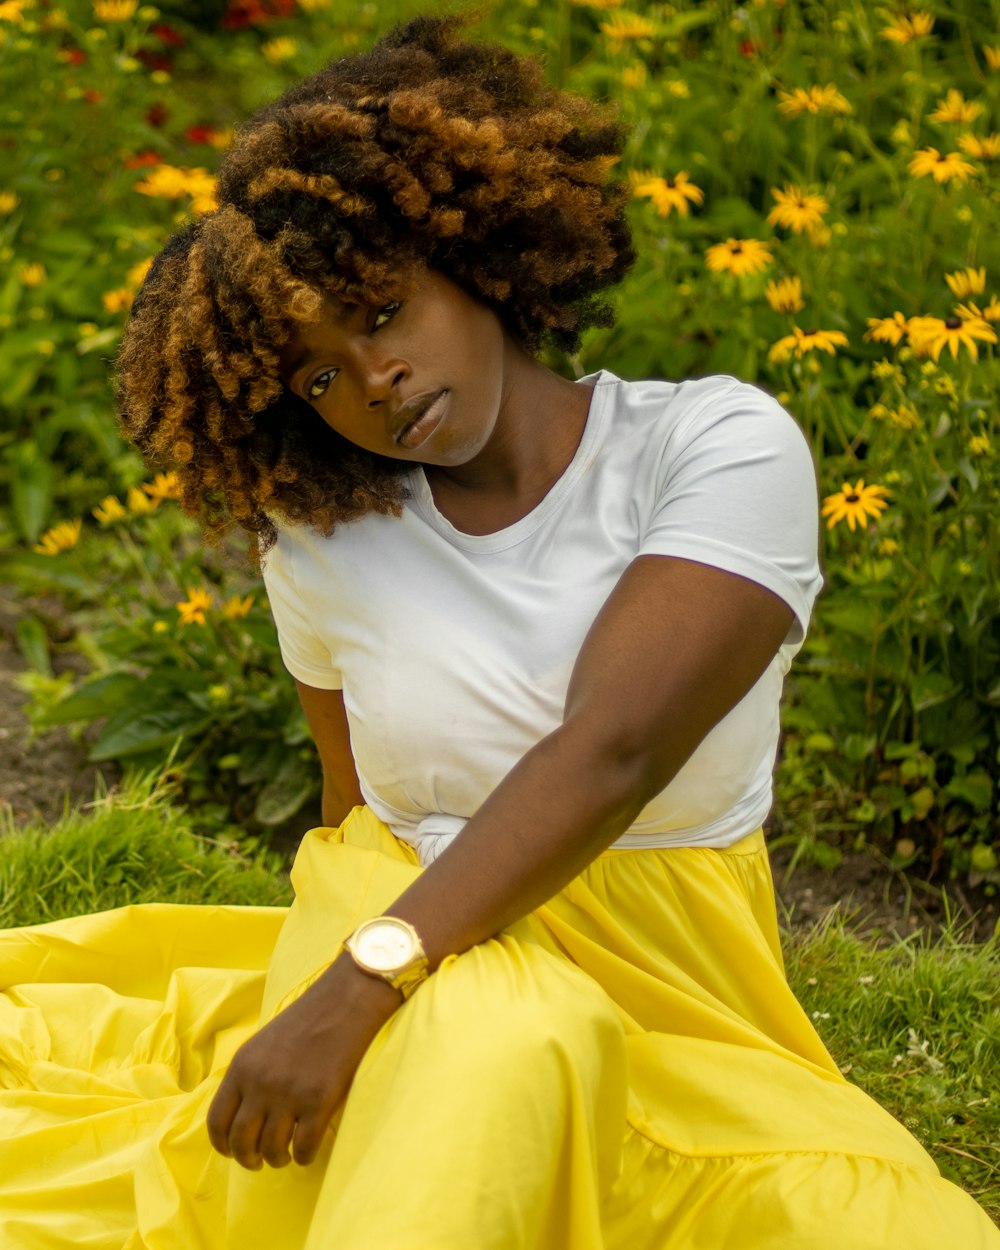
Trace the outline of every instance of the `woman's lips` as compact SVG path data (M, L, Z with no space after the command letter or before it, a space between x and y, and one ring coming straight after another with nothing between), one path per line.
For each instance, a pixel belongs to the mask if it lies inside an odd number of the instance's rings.
M420 416L406 426L398 437L399 445L410 450L418 448L432 435L443 418L447 407L448 391L442 389Z

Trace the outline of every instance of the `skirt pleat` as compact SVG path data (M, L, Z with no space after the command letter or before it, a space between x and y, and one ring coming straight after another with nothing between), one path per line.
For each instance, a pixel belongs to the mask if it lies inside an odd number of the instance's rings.
M309 1166L249 1173L210 1150L204 1119L222 1074L239 1045L319 977L359 921L385 911L421 871L414 853L366 808L356 808L340 829L314 829L303 840L292 872L296 899L290 909L146 905L0 933L0 1242L5 1250L219 1250L275 1243L285 1250L880 1250L1000 1250L1000 1233L970 1197L944 1179L914 1137L841 1074L785 982L764 835L755 833L729 849L679 848L605 852L547 904L488 942L448 959L376 1035L316 1160Z

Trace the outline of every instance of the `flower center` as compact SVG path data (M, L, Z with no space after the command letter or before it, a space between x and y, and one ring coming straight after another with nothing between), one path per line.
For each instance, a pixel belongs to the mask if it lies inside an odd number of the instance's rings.
M961 327L962 323L962 319L957 316L952 316L945 321L945 327L949 330L955 330Z
M860 501L860 497L856 492L851 492L844 497L847 504L856 504Z
M741 243L736 243L731 246L731 253L734 255L741 253L743 251L743 247Z

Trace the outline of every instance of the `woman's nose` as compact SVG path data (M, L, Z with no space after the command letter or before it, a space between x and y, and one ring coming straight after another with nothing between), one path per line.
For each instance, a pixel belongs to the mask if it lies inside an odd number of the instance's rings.
M398 388L410 375L410 366L397 355L369 353L364 362L362 376L366 406L370 409L374 409L391 397Z

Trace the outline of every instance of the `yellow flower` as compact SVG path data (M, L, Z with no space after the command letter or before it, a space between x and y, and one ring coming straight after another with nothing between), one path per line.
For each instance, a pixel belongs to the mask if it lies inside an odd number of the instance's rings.
M33 551L50 556L54 556L75 546L80 538L82 523L81 518L70 521L63 521L47 530L40 538L39 543L34 546Z
M20 202L19 196L12 191L0 192L0 215L10 215L17 207Z
M102 526L107 526L124 520L127 516L127 512L118 499L112 494L103 499L99 505L92 510L92 514Z
M1000 47L994 47L983 45L982 49L989 68L994 71L1000 71Z
M815 114L822 112L828 112L834 114L847 114L852 112L852 106L833 84L829 83L824 88L814 85L807 89L795 88L790 92L779 91L778 111L788 116L794 116L804 112Z
M217 150L225 150L231 145L235 134L234 127L229 127L218 130L213 130L210 135L209 140L211 146Z
M664 177L641 173L635 173L630 176L634 195L651 199L658 214L663 217L668 216L675 208L679 215L687 216L689 211L688 201L700 206L704 200L704 195L700 188L689 181L686 171L679 171L676 175Z
M39 262L29 262L20 266L17 272L18 277L23 286L30 287L42 285L46 280L46 271L43 264Z
M889 538L879 542L877 549L879 555L885 557L890 557L898 553L900 549L900 545L896 540Z
M985 307L981 307L971 302L964 304L959 304L955 310L955 314L967 320L982 320L988 322L1000 321L1000 301L995 294L991 296L990 301Z
M212 607L212 601L210 593L202 587L188 587L188 600L179 602L175 605L180 617L179 624L183 626L193 623L204 625L206 621L205 612Z
M288 60L295 56L298 50L298 45L295 39L288 36L282 36L269 40L261 45L261 51L268 60L275 64Z
M713 273L728 272L737 277L754 274L763 271L773 262L769 244L755 239L738 240L730 237L726 242L714 245L706 251L706 265Z
M930 120L943 123L971 123L983 112L983 105L977 102L965 100L962 92L955 89L949 89L944 98L939 100L936 110L930 114Z
M890 135L893 143L897 146L905 146L910 144L912 139L909 122L905 119L900 119L893 128Z
M570 0L570 3L577 7L585 7L600 10L609 10L621 7L625 0Z
M934 361L938 360L943 349L948 346L953 358L957 358L959 347L965 345L973 359L978 359L977 340L989 343L997 343L997 334L986 321L973 318L964 319L958 315L945 319L933 317L911 318L908 328L909 343L918 354L931 355Z
M945 280L952 293L960 300L965 299L974 294L981 294L985 291L986 277L985 266L975 269L967 268L945 275Z
M647 78L647 73L646 66L641 63L631 66L626 66L621 73L621 79L623 87L631 90L640 89L645 86Z
M133 299L133 292L129 287L124 287L105 292L102 296L102 302L106 311L112 314L128 310L131 306Z
M890 380L901 386L905 380L905 376L898 366L884 357L883 360L872 365L872 376L877 380L885 382ZM869 338L867 333L864 338Z
M222 614L228 619L238 619L245 618L249 613L254 601L254 594L249 594L242 598L237 595L232 596L222 607Z
M142 485L142 490L156 503L169 499L179 499L182 493L179 478L176 472L160 472L155 475L153 481Z
M298 6L305 12L310 13L324 10L329 7L330 0L298 0Z
M811 232L823 225L822 214L828 211L830 205L823 196L808 193L796 184L785 184L784 192L774 187L771 193L777 204L767 216L767 224L780 226L791 229L795 233Z
M936 182L943 183L955 178L964 181L975 172L975 167L963 160L957 152L943 154L933 147L918 150L907 166L909 171L914 177L922 177L931 174Z
M152 257L130 268L126 274L126 284L134 290L138 290L141 286L152 264Z
M655 35L657 27L652 21L630 13L624 13L598 25L600 32L607 37L612 46L612 51L618 51L630 40L648 39Z
M772 309L777 312L793 314L805 307L802 297L802 285L801 280L797 275L769 281L764 292L766 300Z
M924 11L915 11L908 16L902 15L896 18L895 22L879 31L882 38L902 44L908 43L931 34L934 24L934 16Z
M95 19L104 22L112 22L125 21L134 15L138 6L138 0L94 0L93 10Z
M793 325L791 334L777 341L771 348L768 355L769 362L780 363L788 359L792 352L798 358L813 350L822 350L834 356L836 346L847 346L849 341L842 331L825 331L821 330L803 331L797 325Z
M145 178L136 183L134 189L142 194L157 198L178 199L190 195L192 202L192 210L197 214L212 211L217 205L215 198L216 179L203 167L188 168L163 165L154 166Z
M23 11L29 4L29 0L5 0L5 2L0 4L0 21L4 21L13 24L23 23Z
M969 133L958 136L957 144L966 154L975 158L989 161L997 159L1000 154L1000 133L992 133L981 138Z
M898 345L906 333L908 323L905 317L901 312L897 311L891 317L881 318L868 318L867 323L869 327L864 336L866 341L887 342L893 345Z
M902 404L897 408L886 412L885 417L892 425L901 430L908 431L918 428L922 423L915 409L911 405Z
M886 487L875 485L866 487L862 478L853 487L845 481L840 491L824 498L821 515L828 518L827 528L832 528L845 518L852 533L859 523L864 525L869 516L874 520L878 519L880 514L887 506L886 501L879 497L888 493Z
M129 511L134 515L146 515L154 511L159 501L152 498L135 486L128 490L127 501Z
M690 97L690 89L686 81L681 79L667 79L664 84L669 94L677 98L685 99Z
M984 435L972 435L968 442L968 450L974 455L985 455L990 451L991 445L988 436Z

